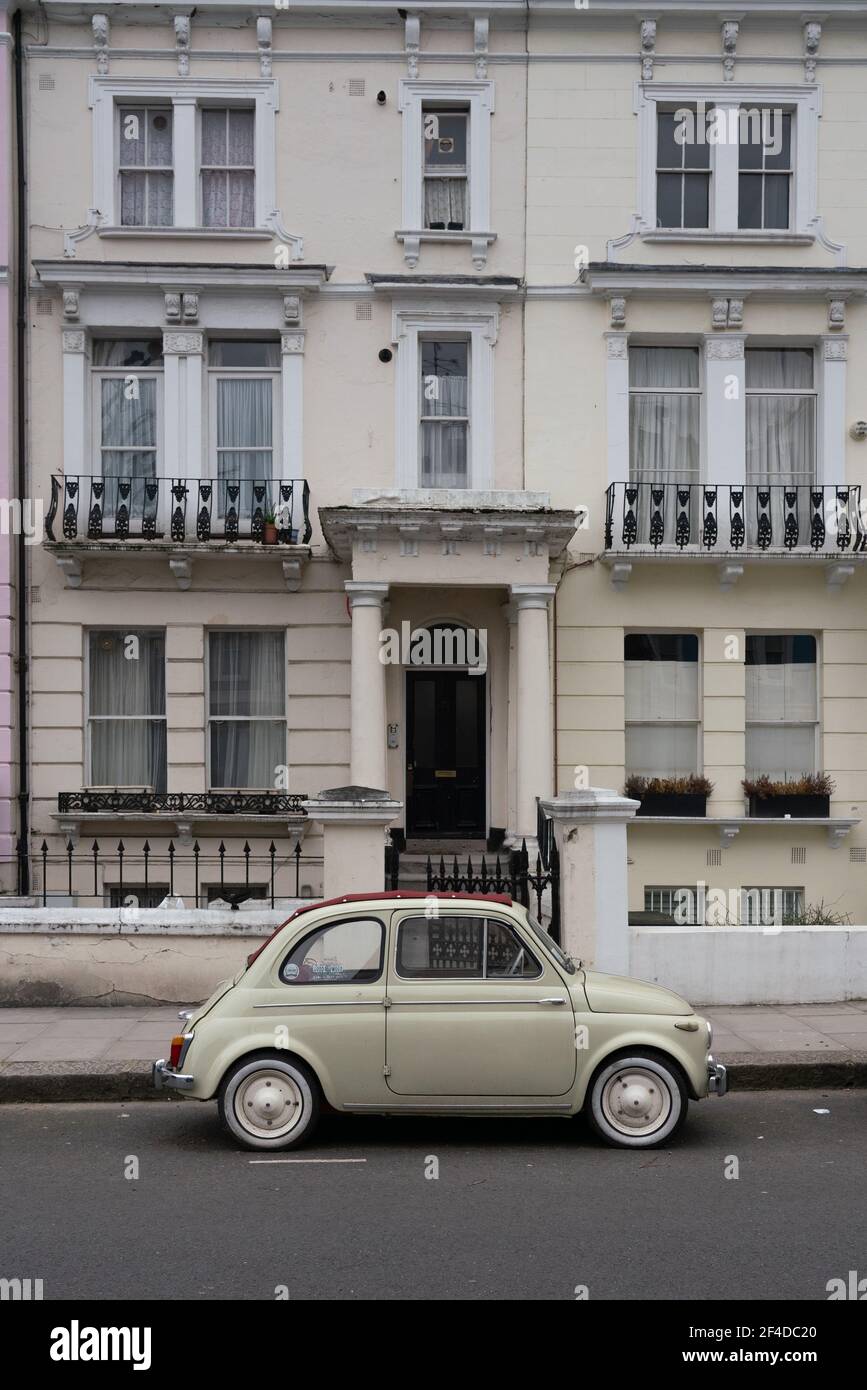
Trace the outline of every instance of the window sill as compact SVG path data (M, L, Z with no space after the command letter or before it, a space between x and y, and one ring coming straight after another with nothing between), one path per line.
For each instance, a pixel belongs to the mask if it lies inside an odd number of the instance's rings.
M401 229L395 232L395 238L404 244L404 260L412 269L418 264L421 243L471 245L473 265L477 269L482 269L486 265L488 248L498 238L495 232L464 230L458 231L422 229L418 230Z
M725 232L706 229L660 229L642 230L641 239L649 243L680 243L810 245L817 239L813 233L781 230L739 229Z
M250 240L266 241L274 239L275 233L265 228L240 229L205 227L144 227L104 226L97 229L99 236L104 238L147 239L193 239Z

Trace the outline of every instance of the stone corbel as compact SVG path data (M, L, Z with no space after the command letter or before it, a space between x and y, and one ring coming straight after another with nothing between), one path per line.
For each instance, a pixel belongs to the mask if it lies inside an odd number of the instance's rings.
M189 75L190 67L191 20L189 14L176 14L173 18L178 69L178 75L185 77Z
M264 78L270 78L272 74L272 21L270 17L264 16L258 16L256 23L256 30L260 67L260 75Z
M400 555L405 558L417 558L419 554L419 543L420 525L416 523L399 525L400 545Z
M826 571L826 584L829 589L838 590L842 588L855 573L855 565L837 562L829 565Z
M165 309L165 319L167 323L179 323L181 320L182 306L182 299L181 294L173 291L164 293Z
M76 248L79 242L86 240L96 232L103 219L100 209L88 208L87 213L87 222L75 229L64 233L64 258L74 258L76 254Z
M378 528L375 522L359 522L356 528L361 553L376 553L377 547Z
M286 590L291 593L300 591L302 578L302 569L301 562L296 559L284 559L282 562L282 568Z
M405 47L408 69L408 77L412 80L417 79L419 74L420 32L421 21L419 15L408 15L405 20Z
M615 563L611 567L610 576L612 587L618 590L623 590L631 578L633 567L632 563L627 561L623 561Z
M821 38L822 26L819 21L809 21L804 23L803 29L805 52L805 81L813 84L816 80L816 72L818 53Z
M610 328L615 330L620 329L624 329L626 325L626 298L622 296L612 296L609 301L610 313Z
M720 825L719 830L719 840L722 848L730 847L734 840L740 832L740 825L736 822L731 822Z
M57 565L64 577L64 584L65 588L77 589L81 587L82 579L82 563L79 557L65 554L55 556Z
M81 286L75 287L64 287L62 294L64 320L74 322L78 321L79 317L80 306L79 295Z
M743 313L744 303L743 299L729 299L728 304L728 327L731 329L741 329L743 326Z
M735 20L724 20L721 29L723 56L723 69L724 81L729 82L734 81L734 73L737 43L739 30L739 22Z
M484 555L488 557L498 557L502 552L502 544L503 528L498 526L484 526L483 531L484 542L483 551Z
M741 564L725 562L719 566L719 582L721 591L728 591L732 589L742 577L744 572L744 566Z
M843 841L851 832L852 826L848 824L830 824L827 829L828 847L833 850L840 848Z
M97 71L99 75L107 75L109 71L109 48L110 24L108 14L93 14L92 19L92 26L93 44L97 61Z
M828 328L832 330L843 330L845 327L845 319L846 303L845 299L828 295Z
M284 295L282 303L283 307L283 318L285 323L294 326L300 325L302 315L300 295Z
M459 554L459 544L464 528L463 522L444 522L439 526L442 538L442 554L446 556Z
M487 66L489 35L489 21L487 17L475 17L474 24L475 75L477 79L485 79L487 75Z
M80 822L77 820L62 820L58 822L58 832L63 837L64 848L71 843L73 850L77 847L80 837Z
M712 300L712 305L711 326L713 330L723 330L726 328L728 319L728 303L727 299L714 297Z
M183 321L187 323L196 323L198 320L199 308L199 297L198 292L184 292L182 298L182 313Z
M656 19L645 19L641 21L640 30L641 54L642 69L641 74L643 80L648 81L653 79L653 72L657 23Z
M169 568L180 590L189 590L192 582L192 558L186 554L181 556L173 556L169 558Z
M402 238L403 242L404 261L410 269L414 269L418 264L420 253L420 235L409 233L405 233Z

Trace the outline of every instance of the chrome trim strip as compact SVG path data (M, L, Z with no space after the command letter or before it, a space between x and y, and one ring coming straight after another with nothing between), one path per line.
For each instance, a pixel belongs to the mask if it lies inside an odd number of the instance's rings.
M270 1004L261 1003L251 1005L255 1009L280 1009L295 1008L346 1007L373 1006L384 1007L384 998L373 1000L310 1000L288 1001Z
M441 1006L477 1007L484 1005L492 1006L499 1005L529 1004L534 1005L553 1002L549 999L506 998L496 999L456 999L452 1000L434 999L397 1000L390 996L392 1007L399 1006L421 1006L426 1007L434 1005Z
M449 1103L443 1104L414 1102L403 1104L390 1102L378 1103L344 1103L341 1109L349 1111L364 1111L378 1113L398 1112L437 1113L456 1112L460 1113L497 1111L515 1113L525 1113L542 1112L553 1114L572 1114L573 1106L567 1103L558 1105L525 1103L477 1103L468 1098L466 1102Z

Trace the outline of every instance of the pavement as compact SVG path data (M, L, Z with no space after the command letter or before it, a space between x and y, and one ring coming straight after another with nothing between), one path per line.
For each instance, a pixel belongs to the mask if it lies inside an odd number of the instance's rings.
M0 1277L42 1278L45 1300L170 1299L179 1313L181 1340L195 1351L204 1333L196 1315L184 1314L182 1300L570 1300L577 1349L603 1343L576 1299L692 1300L701 1325L716 1326L727 1317L715 1300L758 1300L768 1311L762 1322L810 1325L814 1315L793 1316L788 1301L827 1301L834 1282L867 1277L866 1090L738 1092L691 1107L688 1122L670 1146L647 1153L604 1148L582 1120L325 1117L310 1145L290 1155L260 1155L238 1148L219 1126L214 1106L193 1103L8 1105L2 1117ZM629 1346L644 1346L649 1367L666 1343L655 1322L646 1318ZM282 1316L277 1304L274 1327L293 1333L291 1308ZM828 1336L822 1330L817 1344L824 1365Z
M171 1038L180 1028L177 1005L158 1007L110 1007L0 1008L0 1102L154 1099L149 1069L154 1058L167 1055ZM713 1055L729 1067L731 1086L751 1090L785 1087L867 1086L867 1000L842 1003L788 1006L696 1007L714 1026Z

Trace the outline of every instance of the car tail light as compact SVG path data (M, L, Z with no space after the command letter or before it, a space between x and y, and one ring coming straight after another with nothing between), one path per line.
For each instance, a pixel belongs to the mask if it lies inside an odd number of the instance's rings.
M179 1066L181 1054L186 1040L183 1035L177 1035L172 1038L169 1063L174 1070Z

